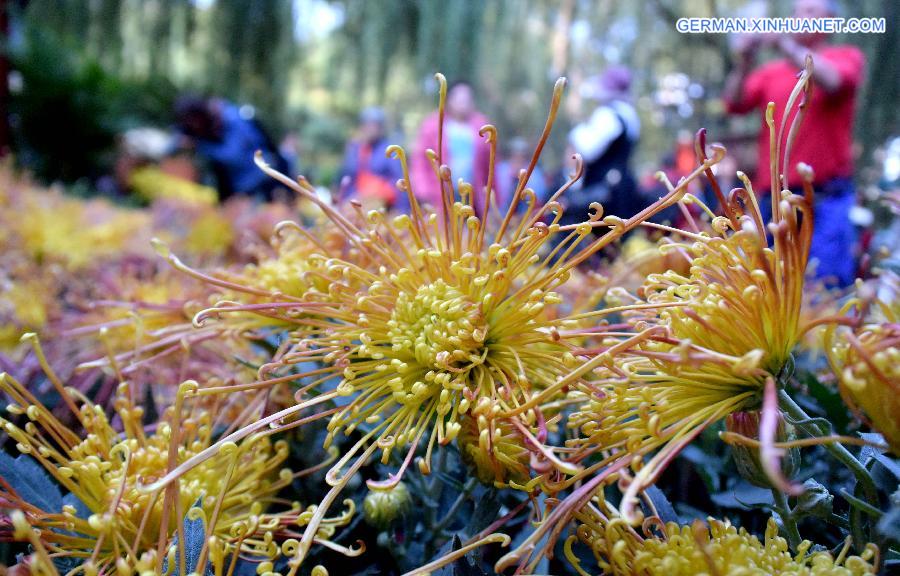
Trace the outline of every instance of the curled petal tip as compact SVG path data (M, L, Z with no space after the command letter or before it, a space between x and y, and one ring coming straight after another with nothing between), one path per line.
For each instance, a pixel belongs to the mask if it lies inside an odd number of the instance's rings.
M158 238L154 236L150 241L152 247L157 254L158 255L163 258L167 259L171 256L171 251L169 247L165 242Z
M495 142L497 137L497 130L495 126L491 124L486 124L479 129L479 135L486 138L486 142Z
M814 170L810 165L803 162L798 162L796 167L799 174L806 180L812 181L814 177Z
M256 150L254 154L254 162L258 167L264 171L270 169L270 165L266 161L261 150Z
M386 147L385 152L386 157L393 158L397 158L405 156L405 150L402 146L394 144Z
M713 160L717 163L724 159L726 155L727 151L725 147L719 143L715 143L710 146L713 152Z

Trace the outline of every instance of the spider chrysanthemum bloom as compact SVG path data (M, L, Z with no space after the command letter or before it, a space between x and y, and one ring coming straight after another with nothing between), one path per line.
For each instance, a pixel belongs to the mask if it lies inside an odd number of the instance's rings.
M351 261L356 259L357 251L347 247L343 237L325 222L318 225L315 235L292 221L283 221L276 225L268 248L258 250L253 263L238 267L223 267L208 275L185 265L173 254L166 243L158 239L152 241L157 252L164 257L179 271L200 281L204 287L205 305L192 311L195 332L213 333L249 334L258 329L303 329L309 315L305 309L327 301L335 291L360 287L349 282L338 257L345 254ZM220 321L212 326L206 321L214 317Z
M179 333L179 327L189 328L192 315L191 308L200 309L208 292L207 287L167 268L157 268L156 263L140 262L132 266L110 266L97 273L100 289L96 289L84 300L89 300L72 313L58 330L64 336L81 338L83 347L96 354L113 354L115 361L122 365L133 365L143 356L158 356L162 352L180 344L177 337L166 337ZM83 369L94 367L110 359L85 363Z
M192 315L217 299L209 286L154 262L137 261L127 265L105 266L93 292L71 300L77 303L42 332L47 338L45 365L54 367L67 376L67 384L89 396L94 403L107 410L115 399L118 382L128 380L131 399L151 401L156 406L170 406L174 401L179 382L190 379L211 387L254 380L256 372L252 367L265 361L266 356L247 340L213 328L194 329ZM240 420L244 411L259 408L259 402L238 393L224 397L203 396L194 400L194 408L214 409L218 418ZM293 400L287 390L278 390L268 400L271 406L281 406ZM36 381L25 370L14 373L24 382ZM70 422L71 414L59 414Z
M275 232L271 240L271 252L259 256L254 264L248 264L240 273L223 273L225 278L240 286L250 286L268 291L268 295L282 295L291 298L313 300L326 298L332 285L343 279L335 274L340 270L331 269L329 259L342 256L350 260L356 260L356 251L347 246L343 236L326 221L317 222L314 234L291 221L284 221L275 226Z
M571 550L576 541L591 549L601 573L612 576L688 576L698 574L745 574L749 575L794 574L808 576L858 576L877 573L877 548L870 544L860 556L848 555L849 540L836 558L826 551L810 553L811 541L803 541L793 556L786 540L779 536L776 522L770 518L762 541L742 528L735 528L729 521L709 518L706 524L696 520L692 525L681 525L671 522L653 531L648 530L654 524L645 524L647 531L633 528L609 505L601 511L601 502L587 507L577 515L578 525L576 532L566 543L566 556L581 575L588 576L592 573L584 569Z
M339 278L328 275L328 257L319 252L319 248L336 246L331 234L323 233L324 240L320 242L299 233L292 234L284 229L299 230L294 223L284 223L273 238L271 248L260 248L254 263L220 270L213 276L182 267L164 242L158 239L151 241L157 251L169 257L176 266L188 270L186 274L167 266L161 270L151 266L138 269L107 270L105 288L77 318L77 325L66 330L66 336L81 336L93 358L79 365L80 370L117 365L123 374L129 377L138 367L151 366L156 370L164 360L187 366L182 378L206 379L213 376L228 379L236 352L245 360L260 363L268 360L255 358L259 353L248 344L254 339L242 337L257 329L290 329L300 320L289 311L285 320L266 314L260 303L282 298L298 301L313 301L319 296L328 294L329 288ZM229 311L223 322L205 323L204 318L215 317L220 305ZM98 351L86 337L90 335L104 346ZM238 312L236 300L242 300L243 312Z
M636 507L642 490L656 481L671 461L704 430L733 413L760 410L759 459L762 468L777 489L794 494L802 489L784 479L779 461L785 449L776 445L778 402L777 384L793 348L806 330L827 318L802 327L799 321L805 271L813 228L813 195L810 170L805 167L800 171L806 175L803 196L784 190L773 190L771 223L765 224L750 182L740 173L746 187L723 194L716 183L706 157L705 132L698 133L697 157L725 213L717 217L707 206L699 204L712 221L706 232L690 217L688 231L648 222L643 225L669 232L677 239L662 249L686 259L690 266L686 274L675 271L651 275L634 297L618 289L610 295L621 299L623 312L635 332L634 345L577 389L572 398L581 398L581 405L570 417L567 424L578 431L577 437L567 441L570 462L585 467L561 487L571 486L575 480L584 481L552 511L545 522L497 566L522 565L548 551L571 516L605 484L617 479L625 486L621 515L629 522L638 522L642 513ZM774 140L780 142L794 130L783 123L776 139L773 103L765 116ZM789 110L809 85L810 69L804 71L788 104ZM782 174L788 155L775 148L772 155L772 171ZM676 188L663 177L670 192ZM794 122L802 118L802 104ZM694 197L678 198L698 203Z
M165 489L149 490L145 485L212 444L214 429L226 425L207 410L189 410L185 398L197 389L195 382L182 384L174 407L167 410L152 432L142 424L143 409L130 402L127 383L122 385L115 412L122 429L114 428L104 411L71 389L63 388L54 373L47 374L85 432L81 435L63 424L21 384L7 374L0 374L0 387L13 401L6 410L14 417L0 422L23 456L0 474L0 501L4 507L23 511L25 520L34 531L47 557L37 558L45 566L53 565L65 572L79 565L88 574L158 570L165 563L184 562L185 550L176 544L185 541L183 522L203 520L205 549L189 561L227 571L241 557L263 561L293 554L292 535L313 516L298 503L275 513L267 511L276 501L277 493L292 482L295 474L281 466L289 454L286 441L273 442L267 434L254 435L238 443L227 443L216 456L187 471ZM56 485L52 491L63 504L62 509L50 509L51 493L35 499L33 480L23 481L20 472L31 468L21 458L31 459L45 469ZM322 542L330 537L337 526L349 523L352 507L344 517L322 522L317 536ZM25 419L24 425L16 425L12 420Z
M700 204L713 221L706 232L693 222L687 231L651 224L646 225L669 230L677 238L661 249L681 255L691 265L687 274L673 271L650 275L633 301L647 305L628 312L636 328L656 327L660 331L637 347L632 358L620 362L625 376L604 386L605 395L592 397L584 410L574 416L571 423L581 428L583 438L574 442L590 454L599 448L621 450L621 457L630 459L634 476L625 494L622 513L632 521L637 492L656 480L668 463L705 428L733 413L763 409L760 457L767 472L778 489L796 493L800 487L790 485L779 472L778 458L784 451L773 446L777 421L776 386L795 346L812 324L800 325L805 272L814 225L811 168L800 166L805 178L803 195L780 189L772 189L772 219L765 224L751 183L740 173L746 187L723 194L709 173L711 184L725 214L716 217L710 209ZM773 173L785 173L789 153L775 149L771 158ZM810 71L805 70L788 104L788 110L808 88ZM772 137L776 141L773 103L765 115ZM698 158L705 159L705 135L701 130L697 142ZM795 129L782 124L777 141Z
M364 433L326 476L334 488L319 507L321 514L368 457L380 449L384 463L396 449L406 451L399 471L386 484L398 482L424 438L428 444L418 466L427 472L435 445L452 443L472 409L485 402L502 417L522 420L524 430L535 423L526 416L614 355L625 336L606 334L606 326L589 328L608 311L561 309L561 293L577 265L685 194L681 185L628 221L605 215L597 204L579 225L561 226L562 207L557 201L578 177L577 173L541 207L526 184L546 141L559 105L564 82L555 86L550 115L528 169L521 171L510 205L497 210L491 183L455 183L439 152L429 152L435 178L442 184L441 206L421 206L409 183L405 153L397 146L386 151L401 162L405 176L397 185L407 196L412 210L390 219L381 211L364 212L356 205L348 215L322 201L305 179L295 181L260 164L265 171L321 209L353 250L343 255L316 248L305 254L305 261L324 264L315 274L328 280L327 291L307 289L293 298L258 287L267 277L245 279L246 303L222 304L199 318L256 312L271 326L289 326L292 345L265 367L267 371L312 362L317 368L295 376L312 382L299 393L319 387L325 391L291 409L301 411L306 403L322 404L341 395L351 397L343 405L317 413L329 419L327 444L358 429ZM576 470L542 447L535 447L536 459L546 478ZM496 129L486 125L481 131L495 151ZM440 76L442 114L447 85ZM711 159L690 178L694 179L716 161ZM203 276L170 257L174 264L192 274ZM607 233L595 238L593 228L608 227ZM586 358L604 353L595 364L585 364ZM592 349L582 347L585 338L592 338Z
M882 434L895 454L900 454L900 306L890 307L881 302L876 302L876 310L882 314L881 322L870 321L853 330L847 328L840 330L830 326L826 334L826 349L830 363L839 380L842 396L852 408L861 409L876 430Z

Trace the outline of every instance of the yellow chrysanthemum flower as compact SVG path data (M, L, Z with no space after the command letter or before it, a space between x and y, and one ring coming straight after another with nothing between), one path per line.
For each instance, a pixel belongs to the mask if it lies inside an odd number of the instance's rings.
M400 471L384 484L398 483L423 438L429 439L419 467L427 473L435 445L453 442L473 407L492 410L510 424L517 419L528 434L542 433L529 428L540 419L527 416L600 364L582 365L585 358L599 353L580 344L593 337L606 362L617 352L620 335L606 336L605 328L585 330L586 326L610 311L561 308L561 292L577 265L683 195L686 183L628 221L604 214L597 204L581 225L561 226L562 207L557 201L580 175L576 174L541 207L526 185L531 170L523 171L510 205L497 211L490 185L453 184L451 172L437 152L428 152L443 191L440 207L421 207L410 185L405 154L399 147L390 147L386 153L400 160L405 176L397 185L407 194L412 211L389 220L381 211L345 215L319 198L306 180L295 181L260 164L265 171L322 210L351 249L337 254L322 247L308 252L302 265L322 264L298 277L304 280L319 277L327 281L327 291L307 284L303 293L291 298L293 275L274 284L267 275L242 280L229 278L228 286L244 285L245 302L220 305L199 317L256 311L270 326L290 326L291 343L266 370L314 362L317 368L294 376L312 381L297 394L330 384L324 392L291 408L296 411L343 396L353 396L345 405L317 413L329 419L327 445L338 435L363 429L362 438L344 454L325 479L334 487L319 508L321 515L364 461L379 449L385 463L395 448L406 452ZM542 482L576 471L547 448L534 445ZM559 81L554 91L550 115L530 165L534 169L560 103L564 81ZM224 287L223 280L191 270L170 255L175 266ZM495 151L497 131L488 125L481 131ZM446 96L445 80L440 76L441 114ZM593 237L594 227L609 228L605 235ZM716 161L711 159L690 178L695 178ZM304 536L303 546L311 543L312 526ZM271 380L284 383L288 375ZM524 479L524 469L514 475Z
M0 351L13 350L19 346L21 337L24 333L43 329L48 319L48 309L54 308L54 302L50 301L51 294L44 283L47 279L48 274L42 274L37 277L26 277L20 280L0 280Z
M198 254L220 254L226 251L235 239L236 234L232 224L224 215L210 208L205 208L194 220L189 229L182 240L182 244L187 252Z
M151 222L150 215L141 211L118 208L100 200L85 201L72 198L66 198L59 194L34 192L25 197L17 213L18 217L9 223L21 241L26 253L39 262L59 262L74 271L94 262L99 258L118 255L131 246L141 230L149 231Z
M20 383L7 374L0 374L0 389L12 398L7 410L12 416L28 419L22 427L11 420L0 419L0 426L16 443L18 450L41 465L58 485L72 496L61 510L45 510L17 490L15 484L5 479L0 486L0 498L6 507L21 510L45 553L35 560L50 572L53 564L80 565L86 574L160 571L163 563L183 563L185 551L176 544L185 541L183 522L203 520L205 546L195 561L202 566L207 560L218 574L236 564L238 556L264 561L294 556L293 529L305 526L314 513L295 502L287 511L267 512L279 491L293 481L294 473L281 466L289 453L286 441L272 442L267 433L256 434L238 443L226 441L216 457L208 459L180 475L164 489L148 489L147 484L212 445L214 428L223 424L207 409L186 410L198 386L191 381L180 386L174 407L167 410L152 433L142 423L143 409L132 404L128 384L121 384L115 411L123 430L115 429L103 411L72 389L64 388L56 375L48 371L48 377L85 432L82 436L64 425ZM323 542L332 536L336 527L347 524L354 510L350 501L346 515L320 523L316 537ZM300 563L291 560L293 575ZM11 474L11 470L0 472L0 479ZM330 546L353 554L361 552Z
M876 313L880 312L882 317L872 320L884 320L867 322L854 331L847 329L839 331L831 326L826 334L828 358L834 371L838 376L843 397L851 407L861 409L871 421L873 427L882 434L895 454L900 454L900 304L895 302L893 307L876 301Z
M574 536L566 542L566 555L582 576L590 576L591 572L584 569L572 552L571 546L577 541L589 547L594 554L600 573L611 576L690 576L702 574L761 576L788 574L807 576L858 576L877 573L877 548L870 544L860 556L848 555L849 542L836 558L826 551L810 552L812 542L803 540L794 556L790 552L787 541L778 535L778 526L770 517L763 542L744 529L735 527L727 520L708 519L708 525L696 520L692 525L667 524L657 533L641 535L614 512L606 516L593 506L579 514L579 525Z
M733 190L727 198L715 182L706 154L705 133L700 131L697 143L698 159L726 215L718 216L692 196L683 196L686 201L698 203L712 221L706 232L695 221L687 231L653 223L643 224L684 239L666 244L660 250L687 260L688 272L671 271L650 275L635 297L622 290L613 291L608 301L616 298L636 335L627 351L604 363L603 354L583 365L590 367L603 366L582 383L571 382L575 388L570 398L581 405L567 420L578 436L565 442L570 451L568 462L584 465L584 469L556 486L559 490L581 483L554 511L554 521L542 525L498 565L508 566L546 553L569 517L607 483L617 480L625 487L621 513L630 523L641 520L637 503L643 489L655 482L671 461L706 428L736 412L762 410L759 440L760 465L778 489L795 494L800 489L783 478L779 460L785 449L775 446L778 420L776 382L802 334L810 327L799 325L806 264L812 237L813 217L813 192L809 167L801 169L807 176L802 197L787 190L773 190L773 220L766 227L750 183L741 173L746 188ZM803 91L809 89L810 69L804 71L787 106L791 110ZM775 135L774 104L770 104L766 117L774 142L784 139ZM782 174L785 161L776 149L771 158L774 172ZM662 176L670 192L677 189ZM774 236L771 246L765 230Z
M214 205L218 199L218 194L216 190L208 186L201 185L186 179L177 177L167 173L155 166L146 166L137 169L132 172L129 179L129 184L136 195L147 201L153 201L159 199L173 199L185 202L207 205Z
M773 190L771 223L764 224L756 197L746 177L739 173L747 188L735 190L726 198L714 183L713 187L726 215L716 217L709 208L691 197L712 219L710 230L702 232L696 224L691 232L648 223L686 239L662 245L661 250L683 256L691 266L686 274L673 271L650 275L632 302L641 304L628 313L637 329L657 328L658 332L637 346L632 357L619 363L623 376L600 385L605 394L591 396L582 411L575 414L569 424L579 428L583 437L573 442L589 455L599 448L618 452L603 463L628 457L634 476L625 495L623 512L630 520L639 490L656 480L667 464L706 427L736 412L765 408L772 414L763 417L763 464L780 490L797 491L781 477L776 461L782 450L773 448L777 406L775 385L795 346L809 327L800 324L805 272L813 230L813 197L810 168L800 166L806 177L803 196L784 190ZM809 69L801 77L787 108L809 87ZM784 160L773 150L773 172L784 173ZM774 142L776 135L771 103L765 115ZM705 134L699 133L697 147L701 159L705 159ZM772 234L771 246L766 231Z

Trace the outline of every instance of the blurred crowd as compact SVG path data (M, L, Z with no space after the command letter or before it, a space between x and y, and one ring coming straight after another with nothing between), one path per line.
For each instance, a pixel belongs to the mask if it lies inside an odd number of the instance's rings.
M833 44L827 35L810 33L791 35L744 35L734 38L733 69L721 88L726 114L759 117L756 166L767 167L771 134L764 120L768 102L776 103L774 121L781 148L791 143L791 165L783 183L766 169L755 171L728 158L716 167L720 187L725 193L745 185L737 171L744 169L757 192L776 191L783 185L799 193L803 179L794 167L801 161L814 169L816 237L812 245L815 274L832 286L848 286L861 273L872 242L872 212L862 207L861 196L855 188L853 125L857 95L865 73L864 54L854 46ZM179 98L174 111L175 125L171 130L137 129L124 134L111 187L121 192L156 194L213 194L221 202L235 195L265 200L288 198L287 191L262 173L254 163L254 154L259 150L266 162L284 173L295 175L303 168L295 136L278 143L269 134L252 107L215 98L187 95ZM459 80L448 87L443 122L437 111L426 117L406 142L411 189L419 200L438 207L442 195L432 148L442 141L441 162L449 167L453 179L480 185L490 184L496 206L509 206L520 187L530 189L538 203L547 202L573 169L574 162L546 171L531 158L537 142L518 137L500 142L493 163L491 146L481 129L490 121L479 109L475 86ZM559 200L566 208L561 224L583 222L593 202L602 204L604 212L627 219L665 193L663 182L652 175L637 176L633 158L640 143L641 123L632 98L632 71L623 66L612 66L582 83L579 97L586 103L566 137L569 159L578 154L583 161L583 178ZM357 201L365 208L408 209L408 196L395 185L404 176L401 161L384 153L388 145L405 143L394 136L391 120L381 107L367 107L360 112L355 133L348 142L337 178L321 192L336 202ZM805 109L806 118L795 136L778 132L797 74L812 57L815 84ZM658 166L675 184L695 168L694 136L685 133ZM898 139L884 146L881 185L887 199L898 184ZM796 0L793 15L808 18L833 16L833 4L827 0ZM675 207L657 218L683 226L681 209ZM693 184L692 193L709 203L711 191ZM892 243L893 233L881 238L881 246ZM777 56L763 61L764 50ZM479 214L487 207L474 206Z

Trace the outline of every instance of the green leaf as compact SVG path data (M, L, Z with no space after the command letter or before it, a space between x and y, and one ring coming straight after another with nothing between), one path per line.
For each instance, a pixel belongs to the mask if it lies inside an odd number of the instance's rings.
M672 522L679 522L679 519L671 503L662 491L654 485L651 485L643 491L650 499L658 514L660 519L665 523Z
M476 550L455 561L449 565L442 568L437 574L440 576L488 576L488 573L481 568L477 559ZM458 535L454 535L452 541L445 545L438 554L437 558L458 550L462 547L462 543Z
M851 420L851 416L837 390L824 385L811 373L806 373L799 380L809 389L809 394L821 410L823 410L826 418L837 432L841 434L846 434Z
M900 506L893 506L882 516L877 525L878 532L885 538L896 542L900 542Z
M501 507L501 500L495 488L491 487L483 492L475 506L471 517L466 526L466 531L470 536L478 533L488 527L491 523L495 521L498 513Z
M726 508L749 509L761 506L767 505L771 506L772 502L771 490L754 486L748 482L741 480L734 488L711 495L712 502L720 506Z

